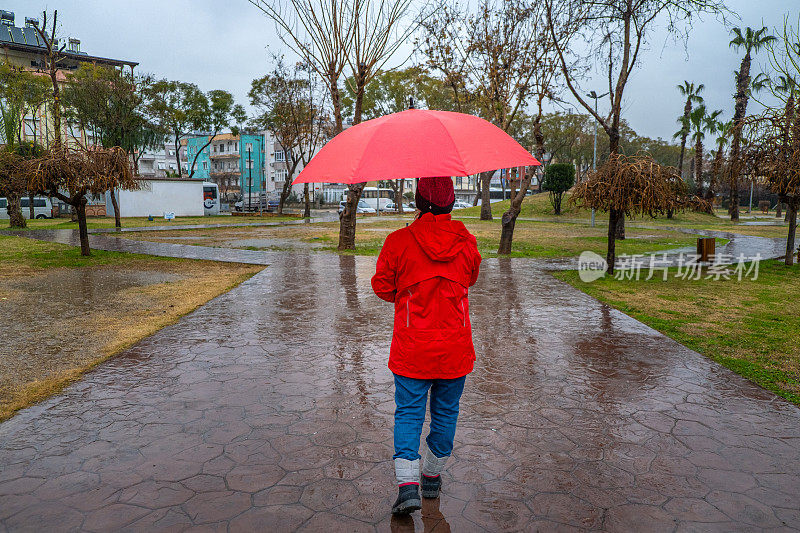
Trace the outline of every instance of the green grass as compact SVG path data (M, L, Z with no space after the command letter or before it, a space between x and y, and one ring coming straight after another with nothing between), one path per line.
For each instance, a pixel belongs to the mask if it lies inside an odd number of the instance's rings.
M576 272L559 272L554 275L601 301L605 302L786 399L800 406L800 346L797 341L800 324L800 303L795 296L800 292L800 266L787 267L779 261L765 261L761 263L758 280L687 280L677 279L671 274L666 283L659 278L648 281L602 279L589 283L582 282Z
M219 215L214 216L178 217L170 221L159 217L154 217L153 221L149 221L147 217L122 217L121 222L123 228L157 226L209 224L238 224L260 222L265 223L298 220L298 217L289 215L277 216L241 216ZM29 220L26 229L78 229L78 224L66 218L56 218L54 219L43 219ZM113 217L91 217L86 220L89 229L115 228L115 221ZM5 227L0 229L11 229Z
M87 266L125 264L136 261L138 257L146 257L150 260L163 260L167 261L176 259L140 255L131 253L96 250L91 250L91 256L86 257L80 255L80 248L64 244L39 241L22 237L0 235L0 272L21 269L27 269L41 270L55 268L78 268Z

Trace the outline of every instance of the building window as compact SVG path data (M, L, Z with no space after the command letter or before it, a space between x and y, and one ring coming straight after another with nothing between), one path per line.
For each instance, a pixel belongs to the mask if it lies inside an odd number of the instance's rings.
M283 151L277 151L273 153L273 157L274 161L278 162L282 162L285 161L285 155Z
M208 163L207 161L203 161L202 166L203 164L203 170L208 170Z
M251 152L252 150L252 143L246 143L246 151Z
M169 155L172 156L176 155L175 154L175 150L174 149L170 149L169 151Z
M212 145L213 149L213 152L216 153L217 151L217 145Z
M236 143L234 145L234 151L238 152L239 150L239 145L240 144Z
M225 151L224 148L224 144L220 144L219 147L219 152L222 153Z
M288 170L286 169L278 169L276 173L276 176L275 181L280 182L285 182L288 177Z
M159 162L158 165L158 169L161 170L165 170L166 168L166 164L162 162Z

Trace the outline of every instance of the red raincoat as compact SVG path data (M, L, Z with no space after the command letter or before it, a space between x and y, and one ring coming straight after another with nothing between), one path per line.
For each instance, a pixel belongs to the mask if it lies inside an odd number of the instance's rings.
M395 304L394 331L390 352L389 367L393 373L407 377L421 379L450 379L463 376L472 371L475 357L469 313L468 288L476 282L481 259L475 238L460 221L452 221L450 214L438 215L426 213L408 227L395 231L388 236L381 250L372 282L373 291L382 299Z

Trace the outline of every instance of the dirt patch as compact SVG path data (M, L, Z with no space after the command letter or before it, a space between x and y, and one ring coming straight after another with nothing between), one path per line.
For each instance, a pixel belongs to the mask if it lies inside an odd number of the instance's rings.
M51 395L95 365L170 323L251 276L263 267L256 266L186 260L168 261L139 258L131 266L109 265L69 269L56 268L14 277L7 275L0 280L0 420L7 418L17 410Z

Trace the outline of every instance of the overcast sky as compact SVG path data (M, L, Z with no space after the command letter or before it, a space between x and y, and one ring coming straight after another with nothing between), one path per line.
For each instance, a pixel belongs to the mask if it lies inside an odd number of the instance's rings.
M283 48L271 23L246 0L0 0L0 8L15 12L17 26L23 25L25 17L39 17L43 9L58 9L62 35L80 39L82 50L94 55L139 61L138 71L196 83L203 91L220 88L232 92L240 103L247 104L246 94L252 79L267 72L272 51L282 52ZM739 53L728 47L728 30L712 16L697 22L686 47L667 40L665 33L654 36L626 90L624 116L638 133L652 137L670 138L677 128L676 118L682 111L683 103L675 87L684 80L706 84L705 101L710 109L722 109L724 119L732 116L733 72L742 60ZM795 21L800 9L800 0L730 0L727 5L742 18L732 20L736 25L758 27L762 24L772 27L782 24L783 14L792 11ZM595 86L588 82L583 89L604 92L607 83L600 78ZM759 72L759 61L766 63L766 57L758 57L752 72Z

